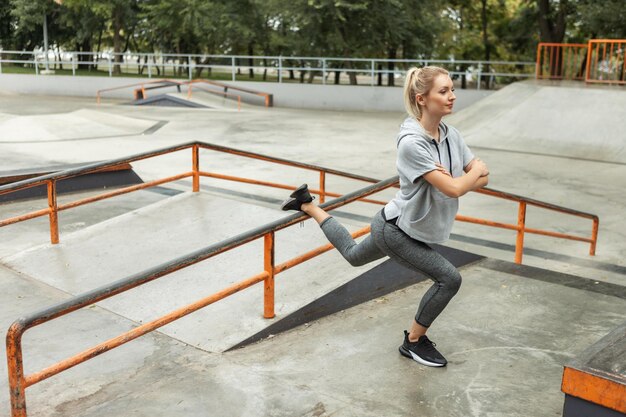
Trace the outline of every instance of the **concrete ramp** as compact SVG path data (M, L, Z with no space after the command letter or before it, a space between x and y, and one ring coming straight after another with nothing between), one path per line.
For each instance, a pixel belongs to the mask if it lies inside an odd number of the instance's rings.
M79 294L142 271L285 216L283 211L235 201L206 193L184 193L73 233L64 234L59 245L46 244L3 258L3 264L18 272L73 295ZM263 319L263 285L257 285L160 329L163 333L196 347L212 352L223 351L257 333L266 327L377 265L377 263L358 268L351 268L335 250L278 275L276 281L276 320ZM100 306L138 323L149 321L214 293L232 284L263 271L263 240L260 239L229 252L179 271L124 294L102 302ZM276 263L281 263L327 242L317 225L308 219L302 227L295 226L276 233Z
M584 159L626 164L626 131L623 124L615 121L626 121L626 90L621 87L588 86L582 83L527 81L512 84L456 114L450 116L448 121L462 132L469 146Z
M44 142L48 141L82 139L86 137L104 137L115 136L138 135L157 124L156 121L141 119L86 109L83 109L67 113L44 115L14 116L4 120L0 117L0 143L15 142Z

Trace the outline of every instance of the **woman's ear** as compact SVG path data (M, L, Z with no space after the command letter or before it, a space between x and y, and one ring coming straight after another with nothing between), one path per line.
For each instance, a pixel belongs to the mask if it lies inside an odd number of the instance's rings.
M420 94L416 94L415 97L416 102L421 106L424 106L425 104L425 102L424 97Z

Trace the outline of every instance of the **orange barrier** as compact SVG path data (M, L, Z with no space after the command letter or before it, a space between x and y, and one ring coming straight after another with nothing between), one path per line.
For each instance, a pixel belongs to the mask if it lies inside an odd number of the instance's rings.
M243 92L249 94L256 95L264 98L264 103L266 107L273 107L273 94L263 92L255 90L239 87L215 81L202 79L196 79L184 83L190 86L190 87L195 84L202 83L223 88L223 94L226 95L229 89L238 91Z
M311 188L309 192L319 195L319 203L324 203L327 197L341 197L342 194L326 191L326 176L333 175L376 184L379 180L313 165L287 160L202 142L194 142L160 150L90 165L18 182L0 187L0 195L6 194L32 187L43 185L48 186L48 208L2 220L0 220L0 227L42 216L49 215L51 243L55 244L59 242L58 222L58 212L89 203L189 177L193 178L193 192L199 191L200 176L291 190L295 190L295 186L203 171L199 167L199 149L206 149L319 172L319 189ZM488 188L483 188L475 192L498 198L518 202L518 224L501 223L479 218L457 215L456 220L517 231L515 263L522 263L524 234L529 233L590 243L589 255L595 255L599 223L599 219L596 215L567 208ZM56 182L62 180L105 170L124 164L183 150L192 148L192 171L142 184L127 187L62 205L57 204ZM585 237L526 227L525 222L527 204L569 215L591 219L593 223L591 237ZM361 198L361 202L383 205L384 201Z
M591 83L626 84L626 40L589 40L586 62L586 82Z
M541 43L537 46L536 79L549 79L584 80L587 56L587 44Z
M551 43L539 43L537 48L536 71L536 79L577 80L583 80L589 83L620 84L626 84L626 40L619 40L600 39L591 40L586 44Z

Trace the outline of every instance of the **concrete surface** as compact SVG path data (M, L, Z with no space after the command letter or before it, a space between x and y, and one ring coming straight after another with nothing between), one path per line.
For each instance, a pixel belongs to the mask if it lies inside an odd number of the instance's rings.
M464 111L450 117L450 123L461 127L467 143L475 147L585 159L626 164L626 132L623 127L626 116L626 88L617 86L610 87L571 82L532 81L512 84Z
M560 391L561 366L625 320L625 298L609 291L612 284L623 288L626 274L626 231L624 227L626 163L557 156L512 140L494 144L471 133L468 142L491 167L490 187L600 215L600 230L597 256L590 258L586 244L527 235L524 264L550 270L555 279L510 273L497 262L513 260L514 232L456 222L449 245L492 258L462 269L464 286L430 332L451 365L445 369L424 368L401 357L396 349L427 284L419 284L240 350L224 353L210 343L207 316L193 315L181 321L179 329L166 328L26 390L31 416L177 415L258 416L555 416L561 413L564 398ZM0 124L27 115L57 114L60 123L76 111L98 112L98 119L114 124L118 116L131 119L129 127L149 121L158 127L142 134L102 139L93 130L71 131L75 140L58 139L20 142L20 123L0 133L0 150L6 170L113 158L198 139L383 179L395 174L395 134L404 114L272 109L246 109L241 112L195 109L138 108L75 98L37 97L0 93ZM161 192L143 192L61 213L61 246L50 247L45 218L0 228L1 325L5 328L22 313L68 298L69 293L92 287L113 272L129 272L200 244L214 229L202 210L210 206L225 218L241 210L272 219L284 191L203 179L201 195L189 196L190 180L162 186ZM130 298L93 307L28 332L25 339L26 369L30 373L137 325L166 304L156 289L144 305ZM317 174L202 152L201 168L207 170L293 184L317 184ZM462 198L460 213L515 223L517 205L474 194ZM190 169L190 153L182 153L133 164L145 181ZM569 233L589 234L591 223L529 208L527 224ZM515 85L492 95L502 101L490 105L506 109L501 118L533 116L510 104L524 99ZM378 207L360 204L342 209L338 216L349 228L364 225ZM328 254L328 270L314 271L325 291L337 284L321 280L352 270L335 254ZM462 117L471 107L450 121L463 132L491 117L487 112ZM190 296L199 280L191 274L186 279L193 288L166 282L160 291ZM365 185L355 181L329 178L326 185L331 191L348 192ZM308 222L302 230L296 225L286 241L321 238ZM30 206L46 206L42 200L0 206L2 219ZM258 320L259 308L247 305L235 333ZM544 97L554 97L553 109L567 108L572 94L546 92ZM245 259L258 268L261 264L245 254L217 268L239 268ZM0 412L8 411L7 381L0 378ZM226 234L246 225L224 221L219 230ZM183 228L179 234L165 226L174 216ZM603 96L620 104L619 88ZM558 111L550 123L568 122ZM587 92L594 89L577 89L582 104ZM145 248L138 245L133 237L145 236ZM573 141L569 146L577 149L590 143ZM295 245L279 249L286 254L296 250ZM616 119L606 119L604 124L615 127ZM9 136L19 143L1 143ZM96 234L107 238L98 244ZM231 314L240 314L240 305Z

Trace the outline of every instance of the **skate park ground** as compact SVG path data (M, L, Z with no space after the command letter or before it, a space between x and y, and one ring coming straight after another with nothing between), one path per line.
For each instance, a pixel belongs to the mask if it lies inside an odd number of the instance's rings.
M620 125L626 106L623 88L582 88L576 84L516 83L460 111L448 120L463 133L469 145L491 168L489 187L599 215L600 227L596 257L588 256L588 244L526 234L523 268L512 265L515 232L457 222L447 246L486 257L460 269L465 281L459 293L429 332L451 364L445 369L425 368L398 355L397 348L428 283L421 282L239 349L227 349L268 325L262 315L262 291L255 287L164 328L26 390L29 416L179 415L236 416L554 416L562 414L563 398L560 388L563 366L626 320L624 194L626 162ZM0 103L2 171L41 169L105 160L198 140L382 179L395 175L395 135L404 115L398 112L346 112L259 107L198 109L132 107L112 99L98 106L90 99L2 93ZM184 180L61 213L61 244L51 246L45 217L0 228L0 275L3 285L0 319L4 329L20 316L95 287L285 216L277 207L286 191L202 178L200 193L190 193L191 181ZM214 291L215 280L224 285L262 267L260 250L247 250L191 269L145 291L104 302L27 333L24 364L31 373L194 299L195 292ZM277 320L379 264L352 268L333 251L277 277ZM205 153L201 163L216 171L297 184L319 180L311 173ZM472 193L461 200L461 214L514 223L517 216L516 204ZM276 257L284 259L324 243L317 226L309 220L280 234ZM592 222L531 208L527 214L529 226L588 236ZM191 161L186 153L135 163L132 168L145 181L161 177ZM339 209L335 215L352 230L364 226L379 207L359 203ZM1 204L2 219L41 207L41 199ZM326 187L344 193L367 185L334 177ZM8 383L0 378L0 411L9 414ZM68 200L92 194L86 191L61 197ZM385 191L379 198L388 199L394 191Z

